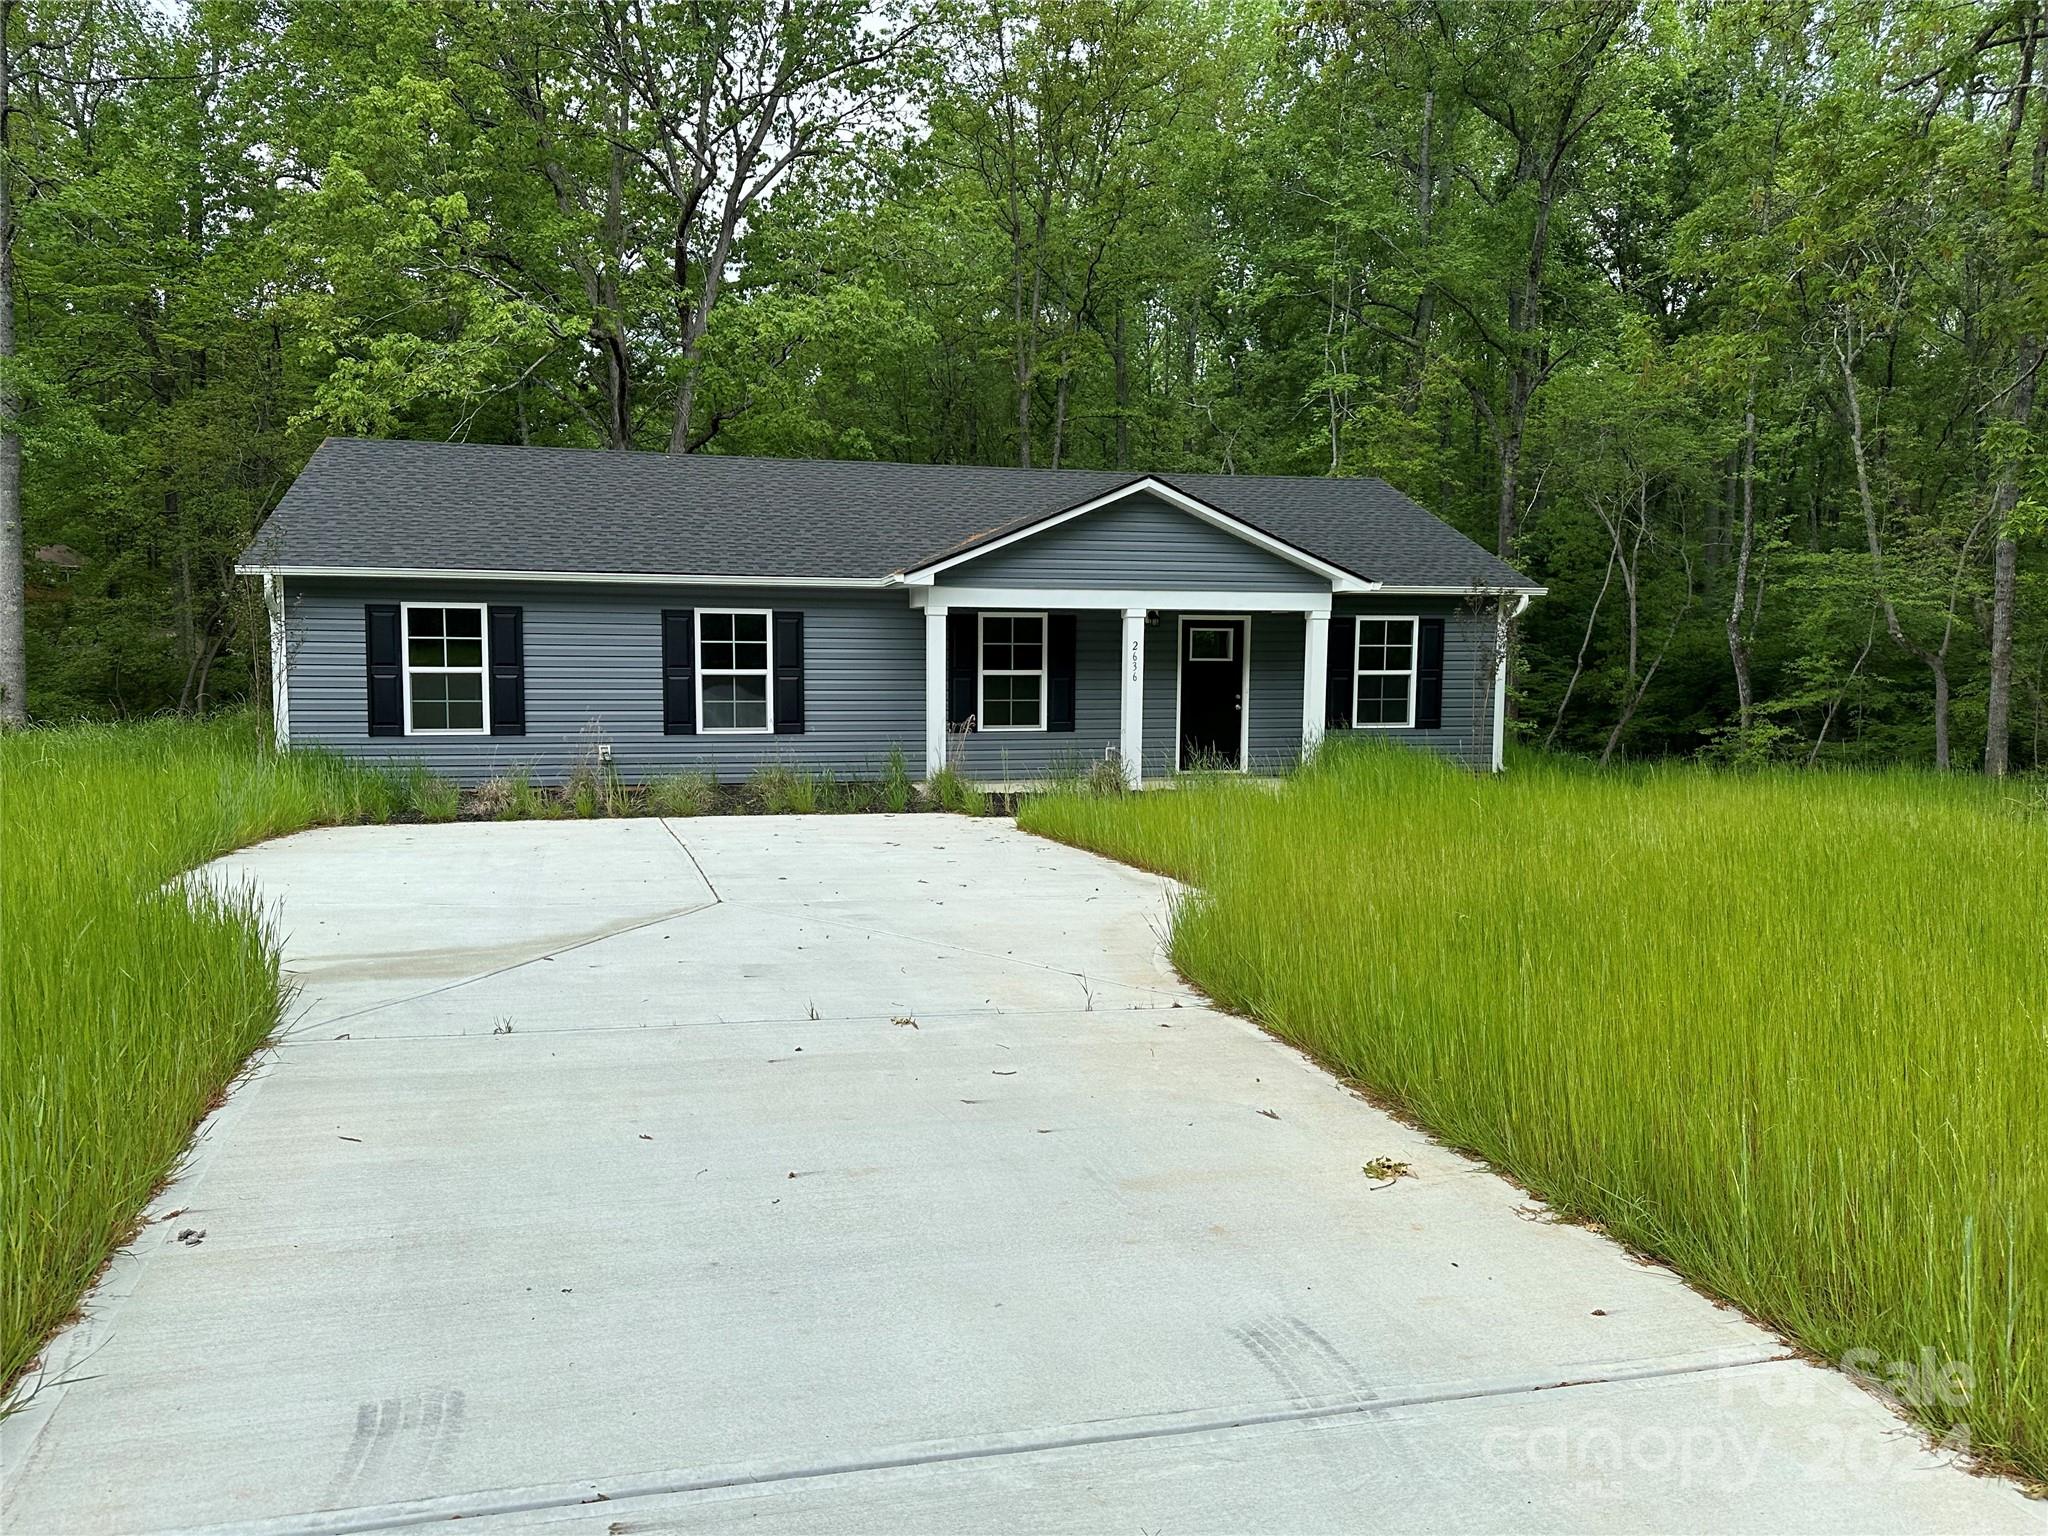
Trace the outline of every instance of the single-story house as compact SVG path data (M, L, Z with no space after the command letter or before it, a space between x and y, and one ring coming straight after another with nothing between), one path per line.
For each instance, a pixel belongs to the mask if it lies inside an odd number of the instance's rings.
M790 460L331 438L320 447L238 563L264 581L271 617L278 738L373 760L418 763L468 785L521 767L552 783L601 749L629 782L689 769L737 781L767 762L871 778L899 748L917 776L949 763L983 784L1027 783L1110 757L1138 782L1192 768L1278 771L1330 732L1374 732L1495 770L1501 763L1505 679L1498 658L1505 619L1543 589L1377 479L1198 475Z

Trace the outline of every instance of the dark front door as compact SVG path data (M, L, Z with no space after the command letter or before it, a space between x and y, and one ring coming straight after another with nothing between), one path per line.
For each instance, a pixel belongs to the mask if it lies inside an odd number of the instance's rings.
M1184 619L1181 624L1179 681L1179 767L1184 770L1204 768L1241 768L1245 698L1245 655L1246 621L1239 619Z

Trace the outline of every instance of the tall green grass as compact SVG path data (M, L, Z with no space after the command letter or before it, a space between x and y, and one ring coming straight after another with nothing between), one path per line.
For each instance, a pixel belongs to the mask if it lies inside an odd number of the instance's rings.
M1417 753L1332 749L1279 793L1225 783L1139 797L1052 796L1024 804L1018 820L1030 830L1195 881L1171 933L1175 964L1213 997L1312 1051L1451 1141L1496 1163L1566 1214L1593 1220L1829 1358L1902 1379L1909 1404L1937 1431L1963 1430L1978 1453L2048 1480L2048 808L2042 789L1906 773L1730 775L1683 765L1608 775L1537 759L1500 778L1477 779Z
M175 1166L196 1125L279 1018L276 947L247 895L186 894L178 873L237 846L312 825L441 812L440 803L417 804L419 785L318 754L271 752L254 717L39 731L0 737L0 1279L0 1381L11 1380L68 1314L156 1187Z

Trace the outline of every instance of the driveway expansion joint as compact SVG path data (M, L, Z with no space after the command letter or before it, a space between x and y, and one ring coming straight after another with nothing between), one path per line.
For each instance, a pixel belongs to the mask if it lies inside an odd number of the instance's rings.
M908 1469L1217 1434L1276 1425L1370 1416L1405 1409L1571 1391L1637 1382L1735 1372L1800 1358L1788 1350L1755 1350L1713 1359L1670 1364L1617 1365L1556 1376L1381 1396L1358 1392L1312 1403L1226 1414L1157 1416L1122 1427L1066 1434L1005 1435L839 1461L705 1473L680 1469L636 1476L595 1479L532 1489L483 1492L332 1511L314 1511L252 1522L178 1528L154 1536L362 1536L445 1521L540 1513L586 1505L629 1506L635 1501Z

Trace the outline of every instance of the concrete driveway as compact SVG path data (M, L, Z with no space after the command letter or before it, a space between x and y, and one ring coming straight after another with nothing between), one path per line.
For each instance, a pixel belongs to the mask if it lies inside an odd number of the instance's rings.
M462 1529L611 1535L738 1528L833 1531L2042 1530L2043 1507L1937 1459L1874 1398L1591 1232L1545 1221L1517 1189L1396 1123L1251 1026L1205 1009L1161 959L1162 882L984 820L868 817L332 829L260 846L217 866L277 899L300 992L289 1034L210 1122L194 1157L48 1364L49 1384L5 1426L5 1531L376 1531L463 1516ZM1413 1165L1387 1185L1361 1170L1378 1157Z

